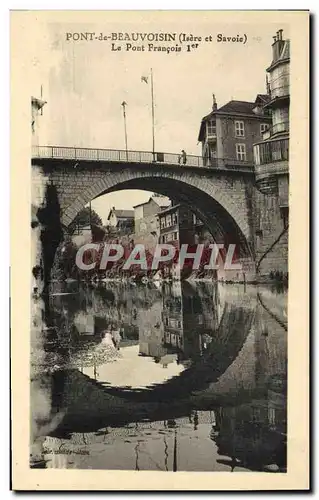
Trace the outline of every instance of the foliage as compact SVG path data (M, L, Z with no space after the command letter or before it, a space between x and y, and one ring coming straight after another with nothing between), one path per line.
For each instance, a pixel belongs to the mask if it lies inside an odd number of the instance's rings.
M92 209L88 207L84 207L77 215L70 225L70 229L72 234L76 228L76 227L89 225L90 223L98 226L102 226L103 225L102 220L98 214Z

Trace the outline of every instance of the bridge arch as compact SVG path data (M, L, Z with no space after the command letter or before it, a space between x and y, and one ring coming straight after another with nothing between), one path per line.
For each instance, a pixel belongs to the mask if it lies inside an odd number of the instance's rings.
M86 182L80 192L62 212L61 222L66 228L71 223L81 208L94 199L105 194L120 190L137 189L159 192L179 202L186 203L205 223L217 243L232 243L237 245L241 257L253 260L252 248L250 242L250 233L249 221L245 211L245 192L242 199L238 199L238 193L234 188L232 196L229 189L225 191L225 179L218 175L210 178L194 171L182 170L159 169L150 165L149 169L142 169L130 168L118 170L104 171L97 175L92 176L91 182ZM80 176L80 171L75 175Z

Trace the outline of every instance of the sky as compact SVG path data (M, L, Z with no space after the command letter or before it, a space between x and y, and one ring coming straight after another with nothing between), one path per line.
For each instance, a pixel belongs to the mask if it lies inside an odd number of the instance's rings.
M284 38L290 37L287 26L276 24L214 24L212 14L204 16L199 23L198 17L172 18L172 21L158 22L152 15L148 23L134 22L134 16L124 23L113 17L107 22L105 13L101 13L101 24L53 24L43 23L39 28L41 43L34 40L33 76L32 85L34 96L39 97L41 84L43 88L43 98L47 101L40 124L39 135L40 145L51 145L117 149L125 149L123 116L121 102L126 101L128 149L152 151L151 86L141 82L141 76L149 76L152 66L154 77L155 114L155 150L166 152L180 152L182 148L189 154L201 155L201 150L197 140L201 119L212 109L212 93L216 95L217 105L221 106L232 99L254 101L257 93L265 93L265 69L269 66L272 56L272 37L280 27L284 29ZM66 32L84 32L102 33L135 32L181 32L203 37L212 35L213 42L201 42L197 49L175 53L111 51L111 42L90 41L66 41ZM126 209L147 200L151 193L129 190L106 195L93 201L92 208L96 210L105 224L110 207ZM217 43L217 33L225 35L247 34L247 43ZM177 45L173 43L152 42L156 45Z

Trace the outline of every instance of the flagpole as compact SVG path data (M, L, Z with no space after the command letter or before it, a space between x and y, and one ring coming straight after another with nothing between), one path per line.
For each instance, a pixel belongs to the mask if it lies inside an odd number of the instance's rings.
M155 129L154 110L154 95L153 76L153 71L151 67L151 91L152 109L152 147L153 157L153 161L155 161Z
M126 114L125 107L127 104L124 100L121 105L122 105L123 109L124 127L125 138L125 142L126 158L128 162L128 152L127 139L127 135L126 118Z

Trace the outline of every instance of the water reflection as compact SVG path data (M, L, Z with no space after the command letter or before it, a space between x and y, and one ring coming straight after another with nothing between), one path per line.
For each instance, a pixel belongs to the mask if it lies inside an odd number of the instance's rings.
M31 361L33 377L31 391L33 422L31 454L31 465L45 467L92 468L145 470L257 470L286 471L286 293L269 289L203 282L136 286L121 283L97 287L74 283L53 283L50 298L50 324L42 336L42 344L32 351Z

